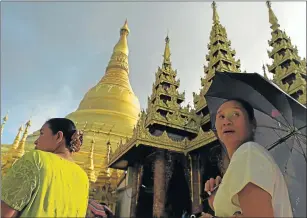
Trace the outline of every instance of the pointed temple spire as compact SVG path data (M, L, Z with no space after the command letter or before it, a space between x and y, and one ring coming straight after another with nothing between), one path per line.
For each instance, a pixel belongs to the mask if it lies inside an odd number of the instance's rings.
M95 184L96 185L101 187L102 186L107 185L105 184L110 184L110 176L108 168L108 159L106 155L104 158L103 156L103 161L102 166L101 168Z
M214 24L219 23L219 16L217 10L216 3L214 0L212 4L213 14L213 22Z
M278 22L278 20L271 7L271 2L269 1L266 2L269 12L269 21L271 24L271 29L274 31L276 31L280 26Z
M268 75L267 76L265 65L263 64L262 68L264 77L269 80Z
M106 69L107 69L107 71L113 68L120 68L124 69L128 74L129 72L128 58L129 52L127 38L130 32L130 29L129 31L127 20L126 20L123 26L120 30L120 38L118 42L114 47L112 56Z
M273 74L273 81L282 89L296 99L301 103L306 105L306 59L301 59L298 54L298 50L296 46L293 46L290 37L287 36L286 32L281 30L279 25L278 20L272 9L271 1L267 1L266 4L268 8L269 16L270 27L272 30L271 34L272 38L268 41L269 45L273 49L270 51L268 51L268 55L273 61L272 65L267 65L268 71Z
M181 81L176 79L177 71L172 69L171 61L170 40L168 34L165 39L165 46L163 58L162 67L163 68L159 67L156 73L156 77L155 82L153 85L152 92L151 96L148 98L147 117L145 124L146 128L150 126L155 125L178 129L191 133L197 132L195 122L189 122L191 119L191 115L189 112L189 108L181 106L181 104L185 99L185 93L179 93L178 89Z
M165 48L163 57L164 57L163 63L164 65L166 64L171 65L170 57L171 55L169 44L170 41L168 35L167 36L165 39L166 45L165 43Z
M96 181L96 177L94 167L94 161L93 157L94 153L94 148L95 142L94 137L91 141L91 147L88 159L88 166L86 170L86 172L88 176L90 182L94 183Z
M136 108L136 109L140 107L139 102L137 98L134 94L130 84L129 77L129 68L128 59L129 51L128 46L127 37L130 31L126 20L124 24L120 30L120 37L118 42L114 47L113 52L109 61L105 74L98 83L97 85L89 90L80 104L78 110L87 109L85 110L92 109L92 110L99 109L105 109L106 101L109 101L108 105L107 110L119 111L119 106L114 104L120 104L120 102L129 102L129 107ZM125 96L129 94L131 99L121 99L117 96ZM134 115L130 114L128 115L137 118L138 110ZM112 94L111 90L112 88L113 93L116 89L116 95ZM98 96L101 99L97 99Z
M194 101L194 106L197 112L201 111L206 106L206 102L204 96L210 86L216 71L221 72L240 72L240 60L235 60L235 56L236 52L235 50L231 49L231 43L228 39L227 34L225 27L221 25L218 14L217 9L217 5L214 0L212 4L213 14L213 21L212 28L210 34L210 41L208 45L209 53L206 57L207 65L204 65L204 72L206 77L201 79L201 86L200 94L193 93Z
M25 151L25 147L26 137L27 139L29 129L31 125L31 121L29 120L26 124L26 125L22 138L19 143L17 149L16 147L16 152L14 154L14 158L18 159L23 156L23 155Z
M6 174L8 169L21 157L22 157L25 152L24 148L25 146L26 139L28 135L29 127L31 126L31 122L30 120L26 123L26 127L21 140L19 142L20 134L23 128L21 127L20 127L17 135L11 148L10 149L2 159L1 174L2 176Z
M128 27L127 18L123 26L120 30L120 38L118 42L115 46L113 50L113 53L120 52L128 56L129 55L129 51L127 41L127 36L129 35L130 31Z
M23 130L23 125L21 125L15 138L11 148L10 150L16 150L18 146L20 141L20 137Z
M8 120L8 114L7 112L6 116L3 117L3 121L0 127L1 131L1 137L2 137L4 126Z
M23 131L23 126L21 126L16 136L12 145L8 151L3 155L1 155L1 170L2 176L6 174L7 171L11 166L14 162L14 155L18 146L18 145L20 141L21 132Z

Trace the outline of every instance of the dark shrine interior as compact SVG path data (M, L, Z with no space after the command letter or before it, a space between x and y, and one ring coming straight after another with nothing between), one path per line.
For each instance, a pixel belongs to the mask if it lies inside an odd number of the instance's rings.
M184 170L179 160L175 161L174 168L172 178L170 179L168 189L166 195L165 216L171 218L177 218L182 216L184 210L191 214L192 205L188 183L184 175ZM139 191L139 196L136 214L136 217L152 217L153 211L153 163L148 162L143 165L143 172L142 185ZM218 164L219 158L221 151L221 147L215 143L211 145L201 149L196 152L200 155L200 166L204 166L201 172L202 181L201 188L203 194L204 187L204 183L209 179L213 177L214 178L220 174L220 170ZM203 211L208 213L215 214L210 208L206 200L202 202L203 206Z

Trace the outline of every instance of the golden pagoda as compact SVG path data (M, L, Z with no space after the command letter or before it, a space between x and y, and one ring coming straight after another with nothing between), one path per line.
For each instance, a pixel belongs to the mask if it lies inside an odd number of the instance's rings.
M268 42L270 47L272 47L272 51L268 51L269 58L273 59L273 63L271 65L267 65L268 71L274 75L273 80L281 89L288 93L302 104L306 105L306 80L307 76L306 71L306 57L302 60L299 56L297 47L292 45L290 37L287 36L286 32L281 30L279 25L278 20L272 9L270 0L266 2L268 8L269 14L269 21L271 25L272 32L271 33L272 38Z

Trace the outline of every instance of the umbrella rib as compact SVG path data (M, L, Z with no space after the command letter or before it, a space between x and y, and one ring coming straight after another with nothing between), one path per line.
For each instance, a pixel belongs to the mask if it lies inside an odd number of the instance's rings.
M287 130L280 128L281 129L274 127L272 127L264 125L258 125L257 127L265 128L269 129L278 130L285 132L289 132Z
M302 154L304 157L306 162L307 162L306 153L305 155L304 150L300 141L297 137L297 135L294 135L294 139L297 141L298 145L301 149L303 154ZM298 153L301 153L298 151L297 149ZM295 147L294 149L296 150Z
M287 135L279 139L279 140L272 144L268 150L270 150L275 147L279 144L283 142L284 142L298 131L306 127L306 126L302 127L297 130L294 130L292 131ZM279 135L277 132L275 133L278 135Z

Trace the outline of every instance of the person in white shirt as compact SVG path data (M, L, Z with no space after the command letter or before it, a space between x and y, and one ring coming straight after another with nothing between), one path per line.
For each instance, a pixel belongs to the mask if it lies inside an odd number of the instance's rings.
M213 193L208 200L211 207L215 211L215 216L203 212L202 217L275 217L293 217L287 186L281 171L268 151L262 146L252 141L256 125L256 121L254 115L254 111L250 104L240 99L236 99L227 101L221 105L216 114L215 126L218 139L222 142L227 151L230 161L229 165L223 177L212 178L205 183L205 190L208 194ZM218 187L216 193L212 192Z

